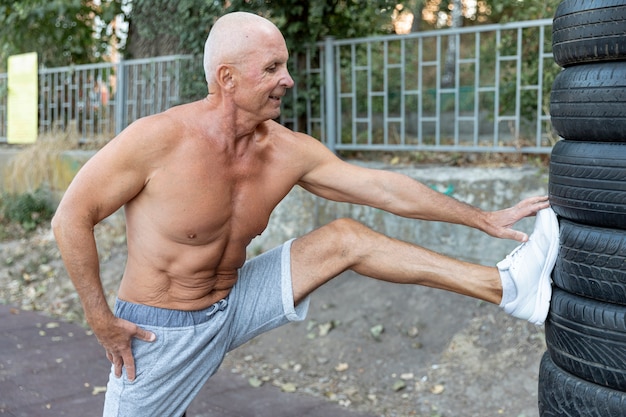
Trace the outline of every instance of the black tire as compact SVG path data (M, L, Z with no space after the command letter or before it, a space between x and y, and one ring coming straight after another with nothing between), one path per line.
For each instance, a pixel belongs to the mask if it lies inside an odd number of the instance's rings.
M546 341L550 355L555 364L565 371L585 380L616 390L626 391L626 307L621 305L606 303L578 296L555 288L552 295L551 307L545 327Z
M626 229L626 143L596 143L569 141L558 141L553 148L550 161L549 188L550 201L555 213L562 217L576 222L595 226L622 229Z
M626 305L626 231L615 229L608 229L579 224L562 219L560 223L560 249L552 276L554 284L559 288L578 295L602 301Z
M557 64L564 66L590 62L626 59L626 30L624 26L626 19L626 2L622 0L563 0L556 9L553 25L553 54Z
M557 75L553 83L550 98L550 112L552 125L559 135L568 140L626 142L626 62L612 62L577 66L566 68Z
M623 417L626 413L626 393L610 389L585 381L570 374L557 367L551 359L548 353L545 353L540 363L538 401L540 417Z

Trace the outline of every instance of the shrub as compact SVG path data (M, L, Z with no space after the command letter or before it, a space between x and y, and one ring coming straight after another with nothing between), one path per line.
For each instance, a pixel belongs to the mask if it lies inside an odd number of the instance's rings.
M18 223L27 232L36 229L38 225L51 219L54 212L54 209L50 192L44 189L40 188L33 192L18 194L3 194L0 198L0 208L4 222L11 222Z

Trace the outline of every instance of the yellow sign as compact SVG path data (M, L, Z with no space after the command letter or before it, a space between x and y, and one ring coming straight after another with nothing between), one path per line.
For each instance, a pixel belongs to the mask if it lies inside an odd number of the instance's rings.
M38 63L37 52L11 56L8 60L8 75L7 126L7 142L15 144L33 143L37 140L38 122Z

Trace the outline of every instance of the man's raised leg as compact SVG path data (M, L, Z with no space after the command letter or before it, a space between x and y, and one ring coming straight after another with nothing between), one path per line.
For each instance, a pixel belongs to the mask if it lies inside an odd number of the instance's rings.
M352 270L362 275L394 283L422 285L455 292L498 304L501 300L501 282L498 271L495 267L488 267L461 261L439 254L419 246L391 238L374 231L352 219L338 219L294 241L291 252L294 295L297 302L331 279L347 270Z
M503 297L502 279L506 279L504 299L510 304L533 304L533 308L519 307L505 309L508 313L540 325L546 317L550 296L546 301L545 271L551 272L555 261L555 246L558 247L558 224L551 208L539 212L535 230L529 241L521 245L507 258L511 262L500 263L501 269L461 261L436 253L421 247L385 236L351 219L336 220L294 241L291 254L294 299L297 303L329 280L347 270L352 270L362 275L395 283L422 285L454 292L497 304L501 304ZM544 294L535 296L540 286Z

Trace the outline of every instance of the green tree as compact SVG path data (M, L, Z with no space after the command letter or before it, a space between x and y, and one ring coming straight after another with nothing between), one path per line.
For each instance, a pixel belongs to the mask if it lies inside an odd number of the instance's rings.
M406 10L413 10L419 13L425 9L429 11L429 16L434 15L437 20L436 13L443 13L448 15L448 25L453 22L452 13L460 8L454 7L455 3L461 3L465 21L461 26L490 23L501 23L549 18L553 17L556 7L562 0L477 0L473 1L463 0L406 0L401 3L407 5ZM429 20L428 24L432 25L437 23Z
M127 16L129 24L129 34L125 52L126 58L141 58L177 54L201 54L208 33L215 20L225 12L222 2L202 0L129 0L130 10Z
M294 57L306 50L307 46L328 36L340 38L359 37L392 32L391 17L396 2L391 0L378 0L365 3L357 0L336 0L314 1L290 0L232 0L226 7L225 2L201 0L130 0L131 10L127 17L129 22L129 36L126 51L126 58L142 58L179 53L197 55L193 65L186 67L183 77L183 99L186 101L198 98L207 93L200 58L203 52L204 43L210 29L217 18L226 13L237 11L246 11L259 14L273 21L285 36L288 48ZM298 62L291 61L293 76L298 79Z
M219 16L232 11L246 11L259 14L273 21L284 34L290 51L295 52L301 51L313 42L321 40L326 36L334 36L340 38L358 37L392 32L391 15L397 2L390 0L379 0L367 2L365 7L362 1L351 0L302 1L298 0L232 0L227 7L221 1L191 0L130 0L132 10L128 16L130 23L128 49L128 57L136 58L175 53L183 53L202 54L205 40L212 25Z
M121 12L121 0L102 0L99 5L90 0L19 0L9 1L5 0L0 5L0 70L6 70L7 60L10 55L31 52L38 52L40 64L51 67L95 62L102 59L102 55L106 53L115 37L115 32L112 27L115 16Z
M130 10L126 16L129 24L129 31L124 56L133 59L180 54L187 54L195 56L190 65L185 65L181 70L181 101L186 102L198 99L206 95L207 90L202 63L202 57L205 40L215 20L225 12L224 6L218 1L196 0L129 0Z
M540 19L553 17L556 9L561 0L483 0L487 7L488 12L487 17L489 22L498 23L504 23L516 21L520 21Z
M341 39L392 33L393 29L391 17L397 1L389 0L378 0L365 3L357 0L333 0L317 1L283 0L264 1L234 0L228 10L246 10L259 13L271 19L279 28L285 36L289 50L293 52L301 52L308 46L329 36Z

